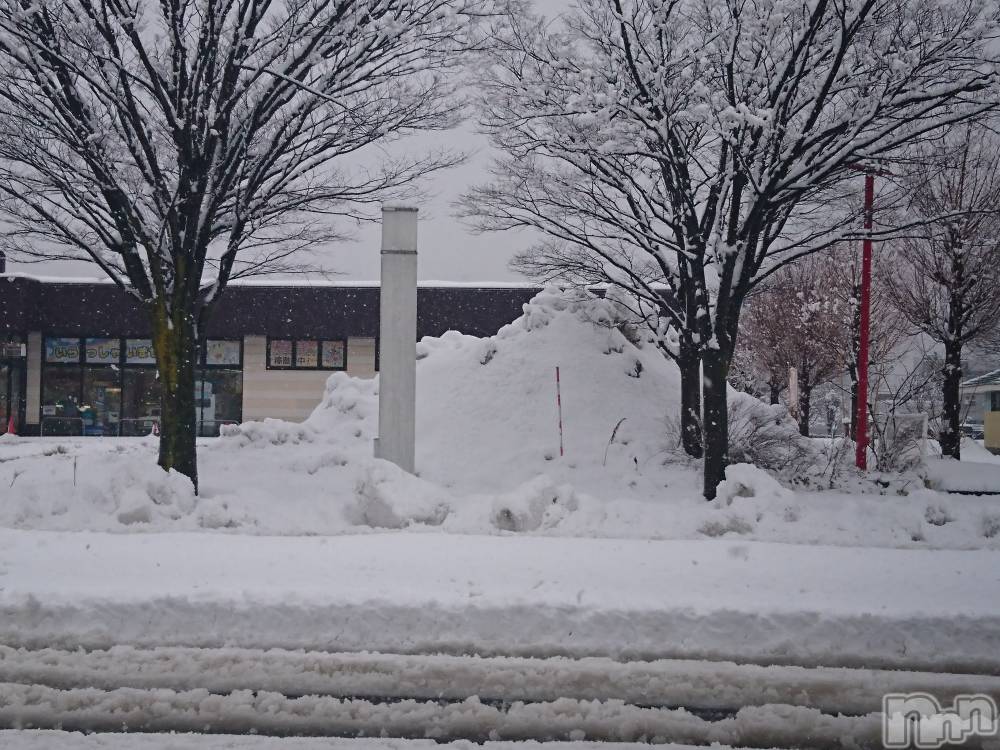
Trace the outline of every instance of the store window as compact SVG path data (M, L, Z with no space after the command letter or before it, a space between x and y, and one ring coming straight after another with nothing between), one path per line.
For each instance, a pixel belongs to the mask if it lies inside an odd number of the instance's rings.
M0 434L7 433L11 427L16 433L21 430L25 397L24 382L26 348L23 337L10 334L0 337Z
M42 380L42 435L104 435L139 436L149 434L159 420L161 412L161 385L156 367L155 353L150 339L84 338L46 337ZM195 394L199 435L218 435L221 425L242 421L242 342L238 340L208 340L203 348L196 373Z
M126 339L125 346L125 365L138 365L155 366L156 362L155 353L151 339Z
M40 429L42 435L83 435L83 421L80 414L82 369L80 365L65 364L57 367L46 363L42 379L41 418Z
M241 366L242 358L242 342L239 340L208 340L206 345L205 362L206 366L224 366L229 367L233 366L237 367Z
M109 366L87 366L83 368L83 394L79 410L84 435L103 436L118 436L121 411L122 392L120 368L116 365Z
M242 371L236 370L206 368L202 374L202 378L196 382L196 401L198 409L199 434L203 436L217 436L225 424L239 424L242 420Z
M198 425L198 433L202 436L217 436L225 424L239 424L242 420L243 375L242 370L242 342L238 340L208 340L205 346L204 365L195 384Z
M267 351L267 369L335 370L345 370L347 365L347 348L345 339L321 340L311 340L269 339Z
M42 377L41 430L42 435L84 435L105 436L118 435L122 396L120 362L120 340L116 338L88 338L46 337L44 367Z
M326 340L322 342L322 364L324 369L341 370L346 369L346 341L342 340Z
M991 393L991 412L1000 412L1000 391L995 391Z
M151 434L160 419L160 381L155 365L155 353L150 339L125 339L124 356L122 375L122 413L120 423L120 435L125 436L141 436Z
M267 363L269 369L287 369L293 367L293 341L289 340L285 340L273 339L268 341L268 356Z
M85 362L88 364L97 364L116 365L120 364L121 346L120 339L114 338L87 338L85 341Z
M84 423L80 413L82 398L82 351L81 342L79 338L46 337L44 348L44 361L42 377L41 411L40 430L42 435L83 435Z
M157 371L154 367L126 367L123 372L123 392L121 428L120 432L121 436L141 436L150 434L159 421L160 413L160 383Z
M81 349L80 340L76 338L46 338L45 345L45 360L46 364L78 364L81 360Z
M315 369L319 367L319 342L315 341L297 341L295 347L295 367L301 369Z
M26 356L26 345L23 336L15 334L7 334L0 337L0 360L13 360L22 361Z

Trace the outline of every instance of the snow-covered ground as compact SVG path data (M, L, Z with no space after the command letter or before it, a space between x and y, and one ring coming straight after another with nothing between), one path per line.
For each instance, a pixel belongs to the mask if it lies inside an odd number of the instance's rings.
M0 746L6 750L143 750L480 750L601 750L606 749L607 744L594 742L555 742L551 743L523 742L489 742L480 744L463 741L444 744L429 740L301 738L274 738L241 736L176 734L168 735L119 734L91 735L53 731L31 732L0 731ZM645 743L616 745L617 750L647 750L649 745ZM663 750L687 750L693 746L667 744L657 746ZM716 750L728 750L725 746L715 745Z
M996 493L1000 485L1000 457L989 452L978 441L964 440L962 447L962 460L958 462L949 459L935 458L927 460L926 482L930 487L951 492L966 493Z
M303 425L276 421L244 424L200 445L201 495L182 476L157 469L155 439L0 439L0 726L117 730L124 725L152 730L347 734L372 731L429 738L665 739L700 744L771 746L877 747L880 695L889 690L926 690L944 698L959 692L1000 692L1000 496L952 496L926 486L935 471L866 478L855 473L843 441L802 439L781 409L732 393L734 464L713 503L701 498L699 465L682 456L677 444L677 370L638 335L611 301L545 292L525 308L525 316L487 340L452 334L418 344L418 477L371 457L377 418L377 383L334 374L313 415ZM310 750L424 750L410 742L79 734L0 731L3 749ZM966 474L993 472L996 459L970 443ZM561 371L565 454L560 457L555 367ZM722 712L708 718L675 706ZM499 742L491 750L528 748Z
M699 467L676 450L677 370L640 337L623 335L621 315L612 302L547 292L526 307L525 315L493 338L479 339L454 333L421 342L418 370L418 478L371 457L377 421L377 383L333 374L321 404L303 425L270 420L234 428L223 438L203 441L200 456L202 495L195 497L186 478L157 471L154 439L0 439L0 525L8 528L132 532L199 530L255 535L356 534L396 529L472 534L658 539L733 539L872 547L966 549L1000 549L1000 500L996 497L961 497L930 490L916 472L879 483L863 481L849 466L849 453L839 441L800 439L782 410L733 393L735 455L755 461L766 444L771 474L749 465L733 466L719 499L710 504L701 499ZM555 383L555 366L561 370L565 455L560 458Z
M616 659L689 658L764 663L878 667L1000 673L1000 568L995 551L901 550L753 543L736 540L670 541L512 537L403 532L330 537L252 537L239 535L74 533L0 530L0 643L15 647L106 648L116 645L267 648L531 656L609 657Z

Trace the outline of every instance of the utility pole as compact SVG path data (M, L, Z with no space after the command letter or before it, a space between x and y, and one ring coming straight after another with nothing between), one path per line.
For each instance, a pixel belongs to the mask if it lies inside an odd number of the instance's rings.
M876 175L883 176L890 175L890 172L876 169L873 165L860 165L852 167L865 173L864 218L864 233L862 251L862 267L860 297L860 322L858 364L858 390L856 420L856 467L862 470L867 470L867 456L869 443L868 428L868 393L871 310L872 240L874 203L874 179Z

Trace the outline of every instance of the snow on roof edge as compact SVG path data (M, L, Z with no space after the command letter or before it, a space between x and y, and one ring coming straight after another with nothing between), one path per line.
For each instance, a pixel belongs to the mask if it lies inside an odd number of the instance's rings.
M377 288L381 283L377 280L288 279L247 279L230 282L229 286L238 287L330 287L360 288ZM437 280L418 280L418 287L422 288L537 289L543 288L544 284L525 281L459 281ZM112 284L111 278L87 277L68 277L37 275L19 272L0 273L0 279L22 279L49 284Z
M962 388L982 386L1000 385L1000 369L997 369L966 381L961 384Z

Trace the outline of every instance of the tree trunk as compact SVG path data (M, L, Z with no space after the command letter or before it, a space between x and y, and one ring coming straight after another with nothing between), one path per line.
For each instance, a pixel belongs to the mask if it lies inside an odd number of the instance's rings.
M939 436L939 440L943 456L947 456L960 460L961 432L961 416L960 385L962 377L961 355L962 351L962 345L953 341L945 344L945 360L943 390L943 423Z
M684 450L690 457L701 458L703 453L701 421L701 364L695 347L682 341L678 361L681 379L681 436Z
M781 387L773 383L769 383L769 387L770 405L776 405L780 404L780 397Z
M848 370L851 380L851 393L850 440L857 442L859 394L859 368L861 323L860 304L856 304L851 317L851 359L848 365ZM852 285L852 298L859 301L861 297L860 282Z
M718 484L724 479L729 458L727 384L729 357L719 350L710 350L703 355L704 377L704 423L704 497L709 500L715 499Z
M809 374L807 369L803 368L798 400L799 420L799 428L800 434L806 437L810 437L810 423L811 395L812 385L809 380Z
M858 398L858 388L857 369L856 364L853 363L849 366L848 371L851 381L851 392L850 421L849 436L852 441L857 441L857 420Z
M152 312L153 343L156 356L161 388L160 438L159 443L159 465L166 471L173 469L192 480L196 494L198 490L196 444L197 422L196 417L195 380L198 349L197 331L193 316L179 312L170 317L163 302L155 302Z

